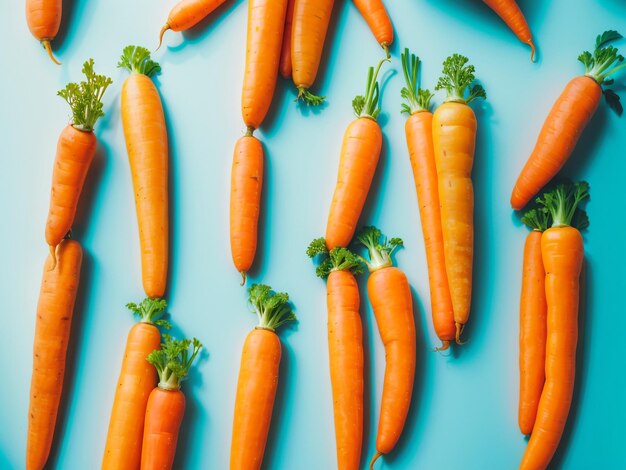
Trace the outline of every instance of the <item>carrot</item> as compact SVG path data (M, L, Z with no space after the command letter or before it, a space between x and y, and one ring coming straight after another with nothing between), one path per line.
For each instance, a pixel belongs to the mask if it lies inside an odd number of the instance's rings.
M360 297L355 276L363 272L363 265L359 257L347 249L337 247L328 252L324 238L318 238L308 246L307 255L311 258L320 255L322 259L316 270L316 274L327 281L328 338L337 456L338 470L358 470L361 456L363 432L363 391L364 387L363 366L364 360L361 318L359 314Z
M243 347L235 403L230 459L230 470L252 470L260 468L262 461L271 419L278 382L279 367L281 356L281 342L275 330L285 323L296 320L289 303L289 296L284 293L274 293L268 285L254 284L249 289L249 301L258 317L260 323L247 336Z
M571 403L575 379L576 351L578 333L579 279L584 258L583 240L579 230L589 225L585 214L577 211L577 206L588 197L588 183L583 182L572 185L560 185L554 190L545 194L539 201L550 213L553 219L552 226L542 234L541 249L546 272L545 285L547 308L547 331L545 373L546 379L539 403L536 419L529 442L520 465L520 470L534 470L547 468L559 444L567 419Z
M292 32L293 16L295 0L288 0L283 36L279 69L281 76L286 79L291 79L292 75Z
M390 58L389 46L393 43L393 26L382 0L354 0L355 5L365 20L371 30L377 41L381 46L385 52L387 58Z
M468 104L478 98L487 98L484 89L479 85L471 85L474 81L474 66L468 64L468 58L458 54L453 54L444 61L442 74L435 89L445 89L447 93L446 101L434 113L432 125L434 150L438 177L438 186L441 209L441 221L446 269L453 308L456 329L455 340L461 345L460 336L469 317L472 287L473 243L473 187L471 177L474 155L477 124L475 114Z
M161 336L158 327L169 328L169 324L160 318L164 313L166 306L166 300L145 298L140 304L130 303L126 305L140 320L129 330L124 356L113 403L102 465L102 470L137 469L140 465L145 413L149 395L157 384L157 372L145 359L151 352L159 348Z
M27 438L26 463L26 470L40 470L44 468L52 446L57 415L63 387L67 350L82 260L82 249L77 241L66 239L58 247L56 262L51 255L46 259L37 310L33 351L33 368L31 380Z
M516 210L521 210L558 172L569 158L587 124L597 109L603 93L609 105L620 115L623 109L619 97L613 90L605 88L614 82L608 77L619 70L625 68L626 64L616 65L622 62L623 58L615 47L607 44L623 37L615 31L607 31L597 37L593 55L585 50L577 59L584 64L586 69L585 75L577 77L570 81L553 106L542 128L533 151L518 178L513 189L511 197L511 206Z
M34 37L39 40L53 62L58 65L62 65L54 56L51 49L51 41L54 40L59 31L62 15L62 0L26 0L26 18L29 29Z
M168 142L165 121L161 101L157 90L150 78L161 71L160 65L151 60L149 50L135 46L127 46L117 66L128 70L132 73L123 84L121 98L122 121L133 182L141 248L142 279L145 293L150 298L162 297L166 288L168 265L169 226L168 219Z
M57 94L67 101L72 111L72 122L63 129L59 138L53 172L50 202L45 236L54 258L54 250L72 227L81 191L96 149L96 138L93 132L96 121L104 115L101 100L107 88L113 81L108 77L95 74L93 69L94 61L90 59L84 63L82 71L88 80L78 83L70 83Z
M164 341L161 345L161 349L156 349L148 355L147 361L155 367L159 376L159 385L150 393L146 409L141 460L141 470L167 470L173 467L179 431L185 408L185 397L181 390L181 382L187 378L191 366L203 345L195 338L191 340L176 340L168 335L164 335ZM191 354L188 352L191 346Z
M357 236L358 241L368 249L369 261L363 259L371 273L367 283L367 290L381 338L385 348L386 364L376 444L376 453L370 463L370 469L373 469L375 461L380 457L391 452L400 438L410 406L414 380L416 361L416 335L411 292L408 281L404 273L392 264L391 256L396 248L403 246L403 242L400 238L385 239L377 227L365 227Z
M549 214L542 209L532 209L525 214L522 221L533 230L528 234L525 244L523 262L521 295L520 302L520 328L519 345L520 393L518 415L518 422L521 432L526 435L530 434L535 422L539 400L544 386L545 379L546 321L545 272L541 250L541 241L543 232L547 229L549 221Z
M295 0L292 28L292 75L293 81L298 90L297 100L301 100L307 105L318 106L324 102L325 97L315 95L309 91L315 80L319 67L326 35L333 7L334 0Z
M170 11L166 23L161 29L159 35L159 43L157 50L161 47L164 34L170 29L176 32L186 31L194 26L223 4L226 0L180 0Z
M485 4L491 8L507 25L517 37L522 42L529 45L531 49L531 60L534 61L535 51L535 47L530 29L526 20L523 14L515 0L483 0Z
M345 131L340 156L338 175L335 189L330 208L325 237L329 251L336 247L346 247L352 239L367 196L369 191L379 158L382 145L382 133L379 125L376 120L381 110L378 104L379 98L379 85L377 81L377 76L382 65L387 59L380 61L375 71L373 67L369 67L365 95L356 97L352 104L357 118L351 122Z
M433 116L430 110L430 102L433 95L429 90L420 88L418 82L420 59L405 49L401 57L406 85L400 92L405 101L401 110L409 116L405 125L405 130L418 201L427 261L433 324L436 333L442 343L438 350L447 350L450 342L455 339L455 324L445 262L437 175L433 144L432 124Z

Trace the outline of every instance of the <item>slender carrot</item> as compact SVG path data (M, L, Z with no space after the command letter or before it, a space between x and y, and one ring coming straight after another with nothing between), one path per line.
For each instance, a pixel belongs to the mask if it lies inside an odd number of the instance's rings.
M285 22L283 36L279 69L281 76L286 79L292 79L292 27L293 21L295 0L288 0Z
M140 466L146 406L151 392L157 384L157 372L145 359L151 352L159 348L161 336L158 327L169 328L169 324L160 318L163 314L166 307L166 300L145 298L140 304L128 303L127 307L140 319L129 331L120 374L117 384L108 430L102 465L102 470L136 470Z
M585 65L586 71L584 76L577 77L570 81L553 106L543 125L534 149L518 178L513 189L511 197L511 206L516 210L521 210L558 172L570 157L583 131L598 107L602 94L610 105L620 116L623 110L619 97L613 90L605 88L614 82L609 76L622 69L626 68L626 64L617 65L623 62L623 58L615 47L607 44L623 37L615 31L607 31L597 36L594 54L586 51L579 56L578 60Z
M168 205L168 140L162 105L158 92L150 78L161 70L159 65L150 59L150 52L143 47L127 46L117 66L128 70L132 73L123 84L121 97L122 121L134 188L140 240L143 285L146 295L151 298L163 297L167 282L169 238Z
M57 415L63 387L66 359L74 307L79 281L82 258L82 249L77 241L66 239L58 247L56 262L51 255L46 259L37 310L33 351L33 367L31 380L27 438L26 463L26 470L40 470L44 468L52 446Z
M554 190L545 194L539 201L551 214L553 220L552 227L543 233L541 243L542 254L546 272L545 284L547 307L547 332L545 373L546 379L539 403L536 419L529 442L520 465L520 470L542 470L547 468L558 446L568 417L574 387L578 330L579 292L579 279L584 258L583 240L579 230L571 225L583 228L589 224L585 214L581 213L575 218L577 206L588 197L588 183L581 182L574 185L560 185Z
M455 340L460 344L460 335L469 318L472 288L473 246L473 213L474 197L471 177L474 155L477 124L475 114L468 104L478 98L487 98L484 89L479 85L472 85L475 79L473 66L468 64L468 58L458 54L453 54L444 61L442 74L435 89L445 89L447 93L446 101L434 113L432 125L434 150L438 177L438 186L441 209L441 220L446 269L454 313L456 329Z
M261 467L265 447L271 419L278 382L279 367L281 356L281 342L275 330L282 325L297 319L291 310L288 294L282 293L274 293L268 285L254 284L249 289L250 301L259 319L259 325L248 334L244 343L240 367L235 404L230 459L230 470L253 470Z
M507 25L517 37L522 42L529 45L531 49L531 60L534 61L535 51L535 47L530 29L526 20L523 14L515 0L483 0L485 4L491 8Z
M166 23L161 29L159 35L159 43L157 50L161 47L164 34L168 30L179 32L185 31L193 27L225 2L225 0L180 0L170 11Z
M367 23L377 41L381 46L385 52L387 58L390 58L389 46L393 43L393 26L390 18L386 10L382 0L353 0L355 5Z
M430 102L433 95L429 90L418 87L420 59L406 49L401 56L406 85L400 92L405 101L401 110L409 116L405 125L406 137L419 206L420 216L427 261L433 324L436 334L443 343L437 350L446 350L455 338L455 322L446 269L441 221L441 217L436 164L434 153L432 126L433 115L430 111Z
M62 65L54 56L51 49L51 41L54 40L59 30L62 17L62 0L26 0L26 18L29 29L34 37L39 40L53 62L58 65Z

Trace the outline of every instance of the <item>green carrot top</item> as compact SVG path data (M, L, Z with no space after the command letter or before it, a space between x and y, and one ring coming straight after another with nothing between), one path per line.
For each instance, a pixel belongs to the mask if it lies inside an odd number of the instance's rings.
M480 85L474 83L475 79L475 67L469 63L469 59L462 55L455 53L444 60L442 76L439 79L435 89L438 90L446 89L447 95L445 102L459 102L467 104L478 98L487 98L484 88Z
M349 271L356 275L364 273L364 266L360 257L348 249L341 247L335 247L329 253L324 237L313 240L310 244L306 252L308 257L313 258L320 255L322 260L316 269L316 276L326 280L332 271Z
M587 182L582 181L575 183L563 183L559 184L552 190L546 192L535 200L545 211L549 212L552 219L552 227L560 227L571 226L581 230L589 226L589 221L586 212L579 208L580 204L589 197L589 186Z
M378 62L377 68L369 67L367 77L365 94L356 96L352 102L352 106L355 113L358 118L364 117L376 120L381 111L379 104L379 84L377 78L383 63L386 62L390 62L390 59L385 58Z
M83 65L82 72L87 79L78 83L68 83L64 89L60 90L57 94L65 100L70 106L72 113L72 126L80 130L92 132L96 122L100 117L104 116L102 100L104 94L108 86L112 84L112 79L104 75L99 75L94 72L94 63L93 59L89 59Z
M125 68L132 73L137 73L152 77L161 72L161 66L150 58L150 51L144 47L128 45L124 48L123 53L117 65L120 68Z
M421 62L419 58L415 55L410 53L407 47L401 55L401 60L406 86L401 89L401 97L406 101L402 105L402 112L410 115L424 111L430 111L430 103L434 94L427 89L422 89L419 85L420 68Z
M551 217L549 212L543 207L528 210L522 217L521 221L526 225L533 231L544 232L551 225L550 222Z
M392 266L391 254L398 248L403 246L403 240L399 238L392 238L388 240L384 237L379 229L373 226L369 226L363 228L357 236L357 240L368 249L369 257L369 261L361 257L362 261L366 264L370 272L380 269Z
M281 326L289 322L297 320L290 303L288 293L279 293L272 291L270 286L262 284L254 284L248 289L249 297L249 301L259 319L258 328L266 329L274 331Z
M165 310L167 306L167 302L163 299L157 298L158 299L145 298L140 304L133 303L129 303L125 306L134 313L134 315L138 317L140 322L152 324L168 329L172 326L168 321L161 318L165 313Z
M623 109L619 97L613 90L605 88L604 86L613 84L615 80L607 78L619 70L625 68L624 58L619 52L617 48L608 44L614 41L623 38L621 34L613 30L609 30L596 37L595 48L593 54L589 51L585 51L579 55L578 59L585 67L585 75L594 79L599 85L603 87L603 93L607 102L611 108L615 110L618 115L622 115Z
M192 364L203 346L197 338L178 340L169 335L163 335L163 342L160 350L155 350L147 356L147 361L156 368L159 376L159 382L158 387L167 390L179 390L181 386L181 382L186 379Z

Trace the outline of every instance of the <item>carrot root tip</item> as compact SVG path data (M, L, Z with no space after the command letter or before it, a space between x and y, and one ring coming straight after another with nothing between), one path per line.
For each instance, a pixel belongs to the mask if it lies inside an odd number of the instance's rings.
M48 54L51 60L57 65L61 65L61 61L60 63L54 56L52 52L50 40L46 39L47 40L42 40L41 43L44 48Z
M369 469L372 470L373 470L375 462L383 455L381 452L377 452L373 457L370 463Z
M159 35L159 42L158 46L155 51L155 52L158 51L162 44L163 37L166 31L170 29L171 29L168 23L166 23L161 29Z
M50 271L54 270L56 268L57 262L56 251L56 247L51 245L49 246L50 256L52 261L52 265L50 269Z
M253 126L247 126L245 134L245 136L249 137L253 136L253 131L254 133L255 129Z
M440 352L442 352L448 350L450 346L450 341L448 340L442 340L442 343L440 347L435 348L435 351Z
M387 59L390 59L391 57L390 53L389 44L385 42L383 42L382 44L381 42L381 47L382 47L385 53Z
M456 330L455 340L456 344L461 345L465 344L465 342L461 341L460 337L464 329L465 325L461 323L457 322L455 322Z
M246 284L247 276L245 271L241 271L242 280L240 284L242 286L244 286Z
M534 44L532 40L528 41L528 43L531 49L531 60L532 62L536 62L536 58L535 57L536 53L536 49Z

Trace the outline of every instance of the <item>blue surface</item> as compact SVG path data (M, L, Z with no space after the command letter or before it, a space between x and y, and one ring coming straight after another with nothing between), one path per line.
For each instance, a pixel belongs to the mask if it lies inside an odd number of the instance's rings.
M520 1L540 47L540 63L531 64L528 51L487 7L477 0L387 0L396 31L392 65L386 68L382 99L383 153L363 220L404 239L407 247L396 256L413 286L418 330L418 368L413 404L401 443L378 468L495 470L516 468L526 444L517 427L518 369L518 302L522 246L526 232L508 206L510 189L531 148L548 109L568 79L582 72L576 56L593 45L596 34L611 27L626 31L626 6L620 0L588 0ZM81 62L93 56L97 71L109 74L115 82L105 96L106 117L97 124L98 154L89 176L74 232L86 252L75 316L65 390L50 469L98 468L126 335L133 321L123 304L142 299L136 216L119 111L120 87L127 73L114 67L124 45L135 43L155 47L158 31L174 1L68 0L61 33L54 46L64 66L55 67L27 30L22 2L4 1L0 6L3 72L0 76L2 163L0 174L0 274L3 338L0 344L5 380L0 395L0 469L23 468L34 318L43 263L48 251L43 236L49 198L50 177L57 136L69 118L68 106L54 94L68 81L80 79ZM246 8L244 0L231 0L209 19L185 35L167 32L165 46L155 56L164 69L157 82L164 103L171 141L172 247L168 302L177 333L199 336L208 350L184 387L189 401L177 454L177 468L227 468L238 363L244 336L255 324L231 261L228 240L228 186L233 145L244 129L240 117L240 89L244 63ZM261 246L251 281L262 281L291 294L300 320L296 327L281 332L284 348L279 391L264 468L298 470L336 468L326 337L325 289L303 252L310 240L324 232L343 131L352 118L350 100L364 88L366 68L380 58L381 52L352 3L337 1L317 90L328 96L328 106L320 112L298 109L290 83L279 84L272 111L260 133L267 155ZM473 310L467 333L468 342L455 357L430 352L437 344L431 325L424 249L400 110L399 46L408 46L424 59L424 84L433 86L445 56L456 51L469 55L490 98L477 111L479 127L474 177L476 192L476 259ZM626 329L623 302L626 254L625 231L626 117L619 119L602 104L563 173L591 182L590 229L586 234L587 282L575 401L554 469L626 468L623 446L625 363L621 335ZM365 294L362 305L367 361L364 461L373 454L385 357Z

